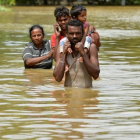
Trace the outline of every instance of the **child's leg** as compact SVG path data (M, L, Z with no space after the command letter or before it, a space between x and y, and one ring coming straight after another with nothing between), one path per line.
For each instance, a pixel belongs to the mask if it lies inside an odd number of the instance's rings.
M89 33L88 33L92 40L92 43L94 43L99 51L99 47L101 46L99 33L98 33L92 25L90 25L89 29Z
M67 63L65 63L65 74L69 69L69 68Z
M87 48L85 49L89 50L91 43L91 37L90 36L86 36L84 45L84 49Z
M91 37L90 36L86 36L84 46L84 50L86 54L89 50L91 43ZM78 61L82 63L83 62L83 58L81 57L80 56L78 60L80 60Z
M60 45L60 53L62 53L63 52L64 44L66 40L66 36L64 39L60 40L59 47ZM70 53L72 52L71 48L68 48L67 52Z

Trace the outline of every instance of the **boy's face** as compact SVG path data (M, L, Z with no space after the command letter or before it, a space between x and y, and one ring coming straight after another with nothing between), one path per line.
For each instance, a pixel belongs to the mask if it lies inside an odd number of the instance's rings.
M66 15L67 16L62 16L58 18L57 17L57 21L61 29L61 30L65 30L66 28L66 24L70 21L70 17Z
M83 31L81 26L76 27L78 26L70 26L69 24L67 34L67 38L69 39L70 43L75 44L81 41L83 36Z

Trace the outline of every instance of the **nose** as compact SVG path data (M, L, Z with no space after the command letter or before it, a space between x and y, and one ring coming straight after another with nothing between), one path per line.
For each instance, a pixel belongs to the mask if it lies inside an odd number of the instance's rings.
M62 24L66 23L65 22L65 20L62 20Z
M86 16L84 16L84 19L86 19Z
M78 36L75 34L73 34L73 38L76 38Z
M38 39L38 36L35 36L35 39Z

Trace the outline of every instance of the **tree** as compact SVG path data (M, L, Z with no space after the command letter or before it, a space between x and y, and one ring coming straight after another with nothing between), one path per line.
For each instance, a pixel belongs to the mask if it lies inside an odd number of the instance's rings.
M44 5L48 5L48 0L42 0L44 1Z
M121 0L121 5L124 6L126 1L125 0Z

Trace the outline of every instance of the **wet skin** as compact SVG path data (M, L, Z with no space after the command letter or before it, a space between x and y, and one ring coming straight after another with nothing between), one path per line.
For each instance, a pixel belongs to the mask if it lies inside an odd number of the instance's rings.
M82 27L81 26L79 27L72 26L68 26L67 38L68 38L71 44L75 44L81 41L81 40L83 36Z
M44 37L44 36L41 29L40 28L36 28L32 30L31 33L31 39L36 46L37 48L41 48L42 46L42 41Z
M82 11L80 15L78 15L77 19L83 23L87 22L86 21L87 13L86 11Z
M66 29L66 24L70 21L70 17L66 16L62 16L58 18L57 21L61 29L64 30Z

